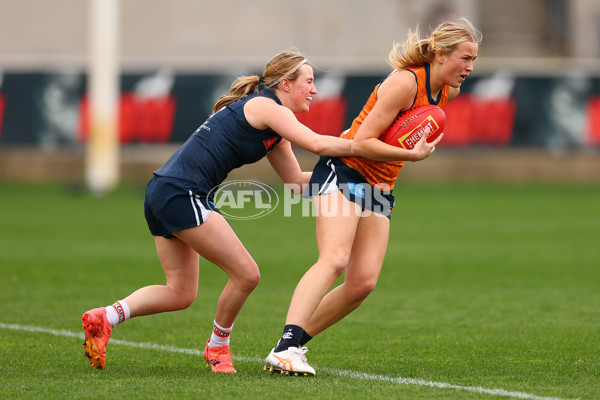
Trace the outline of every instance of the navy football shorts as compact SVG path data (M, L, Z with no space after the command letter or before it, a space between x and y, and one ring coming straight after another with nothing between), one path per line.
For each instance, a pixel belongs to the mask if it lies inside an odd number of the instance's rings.
M343 163L339 158L333 157L322 156L314 168L309 185L304 194L305 198L320 194L328 194L340 189L348 200L359 205L363 211L368 210L391 218L391 214L395 201L394 197L391 190L384 191L373 187L361 173Z
M202 196L195 193L195 183L181 179L154 175L147 185L144 204L144 211L146 220L151 233L155 236L162 236L166 238L175 238L171 233L200 225L206 220L212 211L219 211L206 195Z

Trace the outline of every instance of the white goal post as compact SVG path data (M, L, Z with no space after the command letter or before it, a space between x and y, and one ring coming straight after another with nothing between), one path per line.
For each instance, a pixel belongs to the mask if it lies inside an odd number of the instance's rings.
M90 9L88 89L90 117L89 136L86 149L85 176L88 187L95 195L102 195L116 186L120 178L120 147L118 127L118 108L120 93L119 41L120 37L120 0L89 0Z

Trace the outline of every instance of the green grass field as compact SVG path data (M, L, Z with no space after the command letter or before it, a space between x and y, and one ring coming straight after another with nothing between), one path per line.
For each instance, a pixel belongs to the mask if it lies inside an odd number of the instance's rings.
M272 376L262 370L262 361L279 337L292 290L303 273L315 260L314 219L295 214L287 218L278 210L259 220L231 222L262 270L262 280L238 318L231 341L238 375L213 375L200 355L211 329L217 297L226 280L226 275L209 263L201 263L200 288L196 302L188 310L134 319L116 328L108 348L107 367L101 371L90 368L83 354L79 316L87 309L110 304L144 285L165 282L143 215L143 188L126 186L101 199L60 186L0 183L0 398L92 398L377 399L600 399L600 222L600 186L555 185L399 184L388 253L378 287L357 311L309 343L308 359L318 372L314 378Z

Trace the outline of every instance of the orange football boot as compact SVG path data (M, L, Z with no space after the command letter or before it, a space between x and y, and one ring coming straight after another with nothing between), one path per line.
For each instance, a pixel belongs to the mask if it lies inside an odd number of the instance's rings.
M104 369L106 361L106 347L112 331L112 325L108 322L106 311L104 307L100 307L85 312L81 318L82 322L82 327L85 332L85 339L83 345L85 351L85 355L90 361L90 365L98 369Z
M230 347L229 345L217 347L209 347L208 344L210 340L209 339L205 348L204 353L204 357L207 363L210 365L212 372L217 373L236 373L236 371L232 364L232 358L233 356L230 352Z

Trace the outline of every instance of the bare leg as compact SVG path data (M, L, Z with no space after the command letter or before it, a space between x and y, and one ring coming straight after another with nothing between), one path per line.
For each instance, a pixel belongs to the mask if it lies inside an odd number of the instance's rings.
M232 326L236 318L248 297L258 284L260 280L260 273L258 267L253 259L222 215L213 212L205 223L198 227L178 232L174 234L187 243L204 258L218 266L230 277L218 300L215 319L220 326L227 327ZM200 232L197 228L207 228Z
M127 297L123 300L129 305L132 317L184 309L191 305L197 294L199 267L199 258L197 253L189 246L177 238L171 239L155 236L155 242L159 258L165 273L166 285L153 285L141 288Z
M328 293L322 300L304 327L305 331L311 336L315 336L343 318L359 306L374 289L378 279L384 259L388 242L390 222L388 218L378 214L372 214L361 219L358 226L349 264L346 270L344 282Z
M175 233L176 239L168 239L161 237L155 237L158 254L166 276L166 285L154 285L141 288L123 300L130 306L132 317L188 308L196 298L198 286L199 268L199 255L214 263L226 272L230 278L218 301L216 319L221 326L231 326L249 295L259 282L260 275L256 264L228 224L220 214L213 212L202 225Z
M327 195L314 196L313 200L317 210L316 232L319 253L319 257L317 261L305 274L298 284L292 297L285 324L293 324L304 328L324 296L347 266L357 225L359 221L360 210L356 204L348 201L339 190Z

